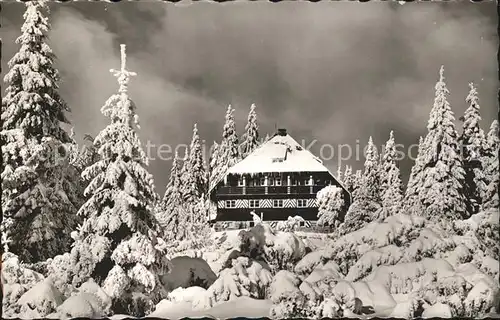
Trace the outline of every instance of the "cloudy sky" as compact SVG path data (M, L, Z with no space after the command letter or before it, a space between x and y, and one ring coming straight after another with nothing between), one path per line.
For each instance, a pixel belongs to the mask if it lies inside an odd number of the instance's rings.
M275 127L285 127L297 141L316 142L311 149L317 155L322 144L365 144L371 134L378 145L383 145L392 128L398 143L409 145L417 142L419 135L425 134L428 115L433 103L435 84L440 66L444 65L453 110L460 116L466 108L465 99L470 81L477 83L483 115L483 127L487 129L497 114L497 17L494 2L474 4L468 1L447 3L410 3L403 5L377 2L363 3L325 1L317 3L247 3L175 5L162 2L126 3L54 2L50 4L52 29L50 33L50 45L58 57L57 64L62 76L61 93L72 108L71 118L79 139L86 133L96 135L108 122L100 113L100 108L109 96L117 91L117 82L108 69L119 67L119 43L127 43L128 69L137 72L130 85L131 98L136 102L142 125L140 134L144 143L176 145L189 142L193 124L197 123L202 137L209 145L220 138L226 107L230 104L236 108L237 129L242 132L251 102L257 105L262 136L274 132ZM24 7L19 3L3 3L1 36L3 41L2 78L6 70L6 63L18 48L14 41L20 32ZM170 171L170 161L154 160L149 169L154 174L158 191L163 192ZM325 164L334 172L337 166L337 154ZM404 178L408 175L411 161L401 162ZM343 162L361 168L362 161L352 160ZM323 148L324 157L330 157L330 148Z

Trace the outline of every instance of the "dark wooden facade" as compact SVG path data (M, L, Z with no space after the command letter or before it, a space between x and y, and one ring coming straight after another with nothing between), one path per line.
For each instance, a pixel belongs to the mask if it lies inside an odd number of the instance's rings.
M350 195L335 179L329 172L284 172L249 174L230 174L211 191L211 198L217 209L217 216L216 221L244 221L253 220L250 212L254 211L257 215L262 216L265 221L287 220L288 216L301 216L307 221L317 220L318 206L316 195L318 191L329 185L335 185L341 187L344 191L344 198L346 202L346 211L350 203Z

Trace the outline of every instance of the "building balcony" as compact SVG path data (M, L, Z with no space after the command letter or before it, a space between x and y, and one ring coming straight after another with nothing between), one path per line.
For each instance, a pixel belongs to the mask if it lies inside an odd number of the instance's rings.
M278 195L282 194L283 195L289 194L293 195L308 194L315 194L325 186L315 185L317 186L270 186L266 187L262 186L253 187L231 186L222 186L215 192L219 195L264 195L269 194Z

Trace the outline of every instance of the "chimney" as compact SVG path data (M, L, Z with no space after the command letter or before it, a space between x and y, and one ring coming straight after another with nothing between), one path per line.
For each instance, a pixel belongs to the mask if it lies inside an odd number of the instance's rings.
M287 130L285 128L282 128L278 129L278 135L282 136L286 136L287 134Z

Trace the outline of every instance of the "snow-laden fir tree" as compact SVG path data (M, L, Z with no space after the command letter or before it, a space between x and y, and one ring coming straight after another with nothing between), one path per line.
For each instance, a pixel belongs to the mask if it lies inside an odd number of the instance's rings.
M465 194L467 200L469 214L477 213L479 210L486 191L486 183L481 160L485 158L485 145L486 141L484 133L480 125L481 117L477 91L473 84L469 83L470 91L466 99L468 106L462 119L463 123L462 133L459 138L462 153L463 165L465 172Z
M345 206L344 207L345 202L343 196L343 190L336 186L327 186L319 191L317 194L317 198L319 206L318 211L318 218L317 225L325 225L337 227L343 220L343 214Z
M360 181L358 189L354 193L354 200L347 212L344 223L342 224L340 233L342 234L354 231L359 229L367 223L383 218L382 213L380 190L380 178L379 157L377 149L373 142L372 137L370 137L366 151L366 158L364 166L364 171Z
M380 171L381 195L382 205L383 209L382 213L384 217L395 215L399 213L402 207L403 201L403 194L400 170L398 166L396 149L393 130L391 131L389 140L386 143L384 150Z
M89 134L85 134L83 138L83 143L79 149L78 163L78 167L82 169L82 170L88 167L98 161L99 155L94 145L93 146L94 138Z
M259 145L259 137L257 120L256 105L252 104L248 117L247 124L245 128L245 133L242 138L243 141L241 147L241 154L242 158L246 157L249 154L255 150Z
M357 169L353 177L353 190L351 196L352 194L353 202L356 197L356 195L361 185L362 181L363 172L361 169Z
M263 143L269 141L271 137L269 134L266 134L266 136L263 141Z
M75 267L81 278L92 277L115 302L115 312L129 313L141 316L148 306L138 303L137 299L155 304L161 297L162 287L158 277L168 269L168 262L165 257L165 242L157 236L159 227L153 209L157 199L152 175L147 172L148 159L141 145L136 129L138 125L138 118L135 105L129 97L127 90L129 80L135 73L126 70L125 45L121 45L121 70L111 70L118 79L119 91L108 99L101 110L104 115L110 118L110 124L97 135L94 142L100 157L97 162L84 170L83 177L91 181L85 191L89 198L78 212L85 218L82 226L72 236L76 240L71 254L75 262ZM135 306L133 311L128 309L130 305Z
M221 144L222 156L225 161L227 161L227 167L230 167L237 163L240 160L238 137L235 127L234 110L231 106L228 106L226 117L226 121L223 130L222 142Z
M494 208L499 208L499 202L498 190L499 182L499 148L500 144L499 133L498 120L494 120L491 125L487 137L485 151L485 155L483 159L484 172L487 188L483 200L483 209Z
M0 134L2 149L2 208L3 218L0 230L11 240L9 249L26 261L40 261L54 256L67 250L70 242L69 235L75 225L78 201L73 196L77 194L75 182L67 178L72 175L66 171L70 165L72 139L61 125L69 122L65 113L71 110L58 92L59 72L53 67L55 56L46 42L50 25L45 13L47 8L45 1L31 1L26 3L27 7L20 35L15 42L20 45L19 50L8 63L10 69L3 80L7 83L5 95L2 100L1 115L2 130Z
M339 182L343 183L342 170L341 162L340 164L339 162L337 169L337 177L336 177Z
M352 166L347 165L345 170L344 174L343 185L351 195L354 190L354 182L355 178L352 172Z
M225 175L226 171L240 160L238 137L237 133L235 129L234 109L229 105L226 113L221 142L217 149L217 155L214 166L214 172L211 181L212 186L220 180Z
M195 206L199 209L202 208L198 206L201 198L207 191L207 186L205 166L203 153L196 123L193 129L193 134L188 157L187 158L182 169L182 176L181 193L185 204L194 208ZM195 209L193 212L196 216L189 217L190 221L197 221L202 216L204 211L197 212Z
M381 204L380 183L380 179L379 156L377 148L373 142L372 136L370 137L366 151L366 157L362 179L360 196L364 196L371 201Z
M186 237L188 213L184 205L183 196L181 192L182 182L182 164L177 151L176 152L172 164L169 181L167 185L165 193L157 212L157 219L161 227L162 238L167 241L172 240L180 240Z
M444 67L441 67L439 80L435 87L436 93L433 107L430 113L430 118L427 126L428 132L424 140L423 167L420 183L424 183L420 199L424 206L423 214L426 218L439 220L446 219L451 221L468 217L466 205L467 201L464 188L465 180L465 174L460 153L457 134L454 122L455 118L447 98L449 93L444 80Z
M410 215L422 215L423 209L423 205L421 201L420 195L423 191L423 184L421 179L421 175L423 170L424 145L422 136L420 136L419 140L417 156L415 159L415 162L411 169L410 176L407 185L404 198L403 213Z
M219 160L219 144L215 141L214 140L213 144L210 149L209 156L207 177L208 181L208 188L209 190L213 187L212 182L215 181L215 177L217 173L216 171L218 166Z

